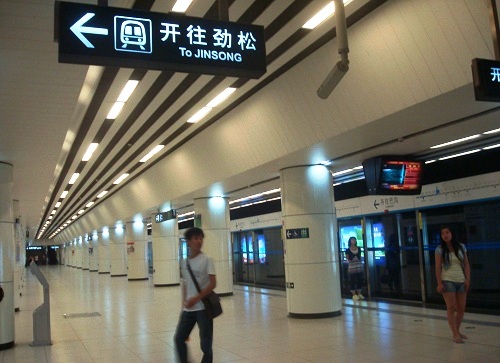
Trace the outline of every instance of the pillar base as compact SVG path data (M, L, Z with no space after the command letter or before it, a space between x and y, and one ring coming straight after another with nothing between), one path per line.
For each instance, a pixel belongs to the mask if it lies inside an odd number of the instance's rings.
M110 272L97 272L100 274L110 274Z
M147 277L143 277L145 278L128 278L129 281L137 281L142 280L146 280L150 279Z
M220 297L230 296L232 296L235 294L232 292L229 292L225 293L218 293L216 294Z
M179 283L175 283L173 284L154 284L154 287L165 287L178 286L181 284Z
M294 313L290 313L287 315L291 318L302 319L318 319L334 317L342 315L341 311L334 311L336 312L322 313L304 314Z
M3 350L9 349L13 347L14 347L14 341L6 343L3 344L0 344L0 351Z
M126 274L117 274L113 275L112 273L111 277L123 277L128 275Z

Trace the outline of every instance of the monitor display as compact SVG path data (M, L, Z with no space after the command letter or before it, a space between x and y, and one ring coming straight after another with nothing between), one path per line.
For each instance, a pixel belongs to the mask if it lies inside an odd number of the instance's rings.
M418 161L398 160L388 160L382 163L379 187L380 194L385 194L390 193L401 194L405 193L410 194L420 194L421 188L422 166L422 162Z
M391 157L383 156L373 158L363 161L363 167L369 195L420 195L422 184L423 162L399 157Z

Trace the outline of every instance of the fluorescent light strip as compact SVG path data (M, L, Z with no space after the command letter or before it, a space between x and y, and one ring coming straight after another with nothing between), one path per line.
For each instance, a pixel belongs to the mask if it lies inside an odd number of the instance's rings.
M163 149L164 145L157 145L157 146L142 158L139 162L143 163L147 161L162 149Z
M99 199L106 195L108 192L109 191L103 191L97 195L98 200Z
M444 160L457 157L466 155L474 153L481 151L480 149L473 149L475 150L471 150L464 152L455 154L444 157L439 158L438 160Z
M499 132L500 132L500 128L496 128L498 129L491 130L483 133L484 134L493 134Z
M230 95L236 91L236 88L230 87L228 87L217 96L205 106L207 107L214 108L227 99Z
M436 159L432 159L432 160L425 161L425 164L429 164L433 163L437 161Z
M331 1L322 9L306 22L302 27L302 28L309 29L313 29L316 27L328 18L334 14L335 10L335 5L333 1ZM344 6L345 6L349 4L353 0L343 0Z
M121 92L117 99L118 102L123 102L123 103L127 102L129 98L135 89L139 82L140 81L134 80L129 80Z
M483 148L483 150L487 150L495 148L500 147L500 144L493 144L495 145L491 145Z
M332 172L332 176L337 176L349 173L350 172L354 171L354 169L352 168L343 170L333 173Z
M56 213L56 212L55 208L51 213L52 215Z
M78 213L78 215L80 215L84 213L86 211L82 209L83 210L79 210Z
M192 212L187 212L183 214L178 215L178 218L180 218L191 215L194 215L194 211L190 211Z
M182 12L182 13L186 12L192 1L193 0L177 0L172 9L172 12Z
M61 205L61 202L57 202L54 207L57 208Z
M118 116L122 109L125 103L124 102L120 102L116 101L107 116L106 119L114 120Z
M70 179L68 183L69 184L74 184L78 178L80 174L78 173L74 173Z
M98 143L91 143L85 153L83 157L82 156L82 161L87 161L91 158L93 153L96 149L98 145Z
M113 184L117 184L121 183L124 179L128 177L130 175L127 173L122 174L118 179L116 179L113 183Z
M232 204L247 200L254 199L262 196L276 193L280 192L280 188L276 188L262 193L259 193L245 197L234 200L228 203L231 204Z
M189 123L195 123L199 121L205 117L212 109L208 107L203 107L203 108L186 121Z
M63 199L67 196L68 192L69 191L63 191L60 197L62 199Z
M459 139L454 140L446 143L440 144L430 147L430 149L434 149L443 147L458 143L466 141L480 137L480 135L478 134Z
M94 203L92 200L91 202L87 203L86 206L87 208L91 207Z
M306 22L302 27L302 28L309 29L313 29L316 27L332 15L333 15L335 10L335 6L333 1L331 1L322 9Z

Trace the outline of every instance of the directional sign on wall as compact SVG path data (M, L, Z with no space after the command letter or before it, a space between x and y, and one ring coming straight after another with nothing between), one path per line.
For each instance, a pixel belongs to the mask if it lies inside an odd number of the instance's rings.
M289 239L308 238L309 238L309 228L297 228L295 229L286 229L286 238Z
M210 20L171 13L168 14L74 3L56 2L55 9L56 28L55 33L59 43L59 62L176 71L253 78L258 78L266 72L266 57L264 31L262 26L243 24L232 22Z
M155 214L155 221L156 223L160 223L168 220L175 219L177 215L176 211L174 210L170 210L168 211Z

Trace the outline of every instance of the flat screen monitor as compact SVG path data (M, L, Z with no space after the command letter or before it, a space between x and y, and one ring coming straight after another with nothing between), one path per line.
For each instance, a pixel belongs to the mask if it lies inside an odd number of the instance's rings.
M367 160L363 162L364 172L369 194L384 195L420 195L422 184L423 162L399 157L390 157L384 156Z

